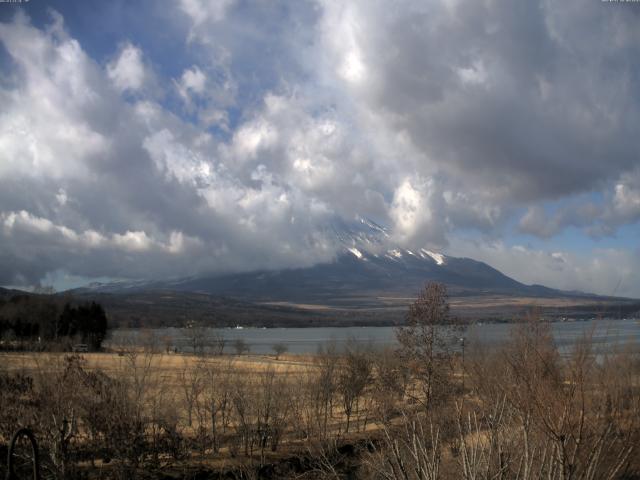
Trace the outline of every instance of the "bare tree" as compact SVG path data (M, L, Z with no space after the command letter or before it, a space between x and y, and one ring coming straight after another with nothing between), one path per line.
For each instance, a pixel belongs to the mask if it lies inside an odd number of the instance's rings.
M254 396L254 385L251 385L244 377L236 376L233 383L231 400L234 408L235 417L234 426L237 438L244 451L244 455L248 457L253 455L254 439L253 423L255 416L255 410L256 404ZM235 446L231 446L232 453L236 449Z
M368 466L375 473L375 477L387 480L437 480L441 478L442 449L442 439L439 429L431 421L426 426L417 418L411 418L404 416L399 427L393 427L389 425L382 425L382 449L375 448L368 462Z
M393 348L389 347L378 351L372 358L374 388L372 390L372 395L377 407L378 414L384 422L394 413L402 402L410 380L410 371L406 364Z
M130 478L137 467L144 459L147 453L146 442L146 430L149 424L149 418L147 410L150 398L155 394L159 387L160 378L155 374L156 361L161 358L157 353L157 345L155 341L150 341L141 353L135 346L130 346L127 351L123 352L123 359L113 386L113 394L108 395L108 416L105 422L107 426L104 436L116 456L120 460L119 469L121 478ZM152 340L156 336L149 336Z
M345 432L349 432L351 418L354 411L357 413L360 399L371 379L371 364L368 352L360 350L354 341L349 343L343 364L338 375L337 387L341 397L343 410L346 417L346 423Z
M213 349L213 354L217 356L223 355L226 344L226 340L223 334L217 331L215 331L212 335L211 341Z
M238 338L233 342L233 346L235 350L237 355L244 355L242 354L247 353L250 351L250 347L244 339Z
M37 393L35 398L38 405L38 423L44 436L43 440L50 453L50 458L55 468L58 478L65 479L72 473L72 466L70 462L72 444L78 433L78 407L80 403L77 396L81 393L81 379L82 369L85 362L83 358L77 355L64 357L64 365L58 365L53 371L40 367L37 371L39 375Z
M190 428L193 423L193 415L194 409L199 398L203 391L204 373L200 365L188 365L185 360L185 367L180 371L179 378L179 383L182 391L184 404L187 414L187 424Z
M190 347L195 355L199 355L203 354L206 344L206 328L199 323L192 321L186 322L185 329L184 329L188 339Z
M255 430L260 450L260 461L262 465L265 460L265 450L269 445L272 451L276 451L288 422L290 408L290 393L285 376L279 376L273 368L269 368L265 372L261 372L256 392L257 417Z
M231 406L231 390L233 378L236 374L230 360L226 365L209 365L206 372L206 379L204 393L206 400L206 407L208 411L211 423L210 428L213 452L217 453L221 446L221 439L229 425L229 413Z
M276 360L278 360L280 356L288 351L288 347L286 344L282 343L277 343L272 346L272 350L274 351Z
M577 344L571 355L563 360L553 341L550 325L534 314L515 328L511 340L503 348L493 352L474 352L471 369L472 388L477 399L473 411L464 412L459 407L458 426L460 433L459 446L463 478L509 478L525 480L544 478L559 480L592 480L598 478L615 479L628 465L638 442L638 416L627 408L640 400L640 392L623 388L624 394L615 387L620 372L638 371L629 364L623 369L609 365L606 358L599 364L591 350L592 340L587 337Z
M421 388L420 395L414 397L426 407L430 407L436 400L442 400L451 393L450 376L451 363L450 334L448 328L452 328L455 324L449 314L449 306L446 288L443 284L435 283L428 283L415 301L410 305L406 318L406 326L396 329L396 336L400 346L399 351L400 355L410 368L416 381Z
M314 418L318 431L320 441L326 440L329 433L329 422L332 417L335 392L336 392L338 357L336 346L333 342L329 344L320 347L315 358L317 372L316 376L312 381L310 392L311 394L311 400L314 410Z

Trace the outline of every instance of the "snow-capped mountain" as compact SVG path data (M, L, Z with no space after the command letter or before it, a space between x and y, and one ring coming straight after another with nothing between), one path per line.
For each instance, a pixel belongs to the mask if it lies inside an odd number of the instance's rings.
M107 308L114 322L121 325L178 326L193 320L212 326L252 325L257 326L325 326L394 325L403 321L407 306L427 281L445 282L452 297L452 309L455 315L476 320L495 319L510 320L521 314L533 305L544 309L544 315L565 317L605 315L604 304L608 302L610 315L637 311L638 303L573 292L564 292L537 285L525 285L503 274L485 263L466 258L455 258L427 248L407 249L393 244L393 238L385 228L367 219L359 218L352 222L337 221L326 227L325 238L334 242L338 253L332 261L309 267L150 281L115 282L108 284L94 284L74 292L81 298L99 301ZM559 297L565 307L557 307Z
M337 219L327 227L326 234L332 236L339 247L339 252L333 261L308 267L267 271L263 270L246 273L204 276L144 283L136 282L105 285L96 287L91 290L113 293L152 290L170 290L176 292L194 292L243 298L255 301L273 301L345 304L353 299L378 298L385 296L414 296L426 282L435 281L447 284L452 295L485 294L551 296L563 293L540 286L527 286L503 274L485 263L466 258L456 258L424 248L409 250L392 244L390 234L385 227L365 218L358 218L352 223Z
M357 217L353 222L347 222L341 219L336 219L330 223L329 227L325 231L328 237L333 237L339 243L347 248L352 247L358 247L367 250L379 250L389 243L390 234L387 228L379 225L372 220L361 217Z
M334 221L331 225L331 232L342 247L343 253L348 252L358 259L366 261L372 256L376 258L382 256L391 259L400 259L405 255L420 257L424 259L430 258L439 265L443 265L445 261L445 255L422 248L414 252L410 250L399 248L391 244L391 237L387 228L380 225L369 219L358 216L354 222Z

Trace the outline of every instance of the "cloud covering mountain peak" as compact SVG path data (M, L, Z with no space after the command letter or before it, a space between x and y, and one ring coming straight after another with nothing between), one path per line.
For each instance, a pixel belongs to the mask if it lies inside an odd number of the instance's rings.
M602 4L558 4L542 0L519 7L505 1L464 4L457 2L354 2L308 1L270 5L183 0L169 7L114 2L100 7L58 5L51 15L35 2L1 9L0 35L0 285L35 285L59 272L84 278L149 278L312 265L333 259L344 247L329 234L332 222L349 223L360 218L376 218L390 248L474 256L528 282L607 293L613 278L629 266L640 266L638 247L629 240L637 233L640 214L635 126L639 120L640 107L633 94L638 83L637 15ZM108 23L108 42L83 27L82 20L98 16ZM637 268L630 270L619 293L640 295ZM118 20L131 27L119 31Z

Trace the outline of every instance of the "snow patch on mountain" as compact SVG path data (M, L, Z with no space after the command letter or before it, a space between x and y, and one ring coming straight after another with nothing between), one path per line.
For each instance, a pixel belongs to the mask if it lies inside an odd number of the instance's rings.
M426 259L425 255L432 258L437 264L438 265L442 265L445 263L444 259L444 255L430 251L425 249L421 249L421 253L424 259L425 257Z
M342 248L342 253L350 254L360 260L384 257L397 262L409 261L409 258L422 259L440 266L446 264L446 256L424 248L414 251L402 248L392 243L392 237L389 233L388 229L366 218L359 216L351 222L336 218L330 225L330 229L335 239Z
M388 233L386 228L379 225L372 221L362 217L358 217L361 224L367 227L371 230L380 234L387 238L390 236Z

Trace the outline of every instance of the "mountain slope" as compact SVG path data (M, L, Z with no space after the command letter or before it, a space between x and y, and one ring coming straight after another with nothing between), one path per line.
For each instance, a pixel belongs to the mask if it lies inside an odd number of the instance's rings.
M351 223L337 221L326 227L325 236L334 239L338 253L332 262L301 268L182 278L165 281L141 281L91 285L74 292L82 298L93 299L105 305L115 324L125 326L179 326L190 320L213 326L251 325L256 326L328 326L393 325L402 323L408 305L428 280L446 283L451 297L452 312L458 317L479 320L508 320L516 318L534 306L547 317L589 318L599 315L628 315L640 308L640 303L627 299L606 298L577 292L563 292L539 285L525 285L503 274L485 263L467 258L455 258L425 249L409 250L393 245L386 229L367 219L360 219Z
M254 300L300 301L315 302L330 299L335 303L347 298L382 295L401 295L414 296L427 281L435 281L447 284L452 295L492 294L537 296L562 295L559 291L548 289L543 292L538 288L527 286L512 279L486 264L470 259L439 256L437 260L424 250L417 253L406 250L396 249L380 254L371 254L355 249L357 251L340 254L334 262L305 268L269 271L196 278L168 284L156 283L155 288L167 288L175 291L196 292L250 298Z
M166 281L120 283L105 285L94 285L91 289L97 292L127 293L157 290L198 293L229 296L259 302L276 302L317 303L339 305L369 301L373 298L392 295L397 296L413 297L426 282L435 281L447 284L451 294L457 296L482 295L513 295L541 297L566 296L566 293L540 286L527 286L503 274L485 263L471 259L451 257L422 248L414 251L391 245L389 231L369 219L359 218L351 224L337 219L324 230L327 236L334 239L339 252L334 261L311 267L196 277Z

